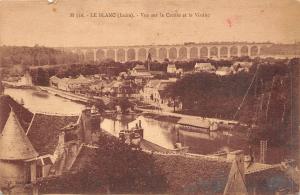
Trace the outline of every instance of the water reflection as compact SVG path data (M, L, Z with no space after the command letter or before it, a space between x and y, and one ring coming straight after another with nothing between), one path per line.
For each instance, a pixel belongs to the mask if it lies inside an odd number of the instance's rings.
M100 124L100 127L105 130L118 137L118 134L122 129L131 128L135 126L140 120L144 129L144 139L166 148L170 149L174 149L174 145L178 139L185 146L189 146L191 152L199 153L204 154L209 154L214 153L220 150L224 150L224 147L227 147L227 150L234 148L238 148L244 146L246 147L246 143L242 143L242 140L235 139L234 141L228 142L228 139L232 139L227 135L225 135L221 132L191 132L182 130L181 126L179 126L174 123L162 121L158 121L153 119L142 116L139 116L130 122L125 122L121 120L116 120L104 118Z
M43 95L38 94L36 90L26 89L20 89L6 88L4 93L11 96L14 99L18 102L20 102L22 98L23 99L24 105L26 108L33 112L47 112L51 113L70 114L79 114L84 107L84 105L78 104L62 98L55 96L51 94Z
M179 134L179 140L183 145L189 147L189 151L193 153L206 154L212 154L221 151L229 152L229 151L241 149L244 150L245 154L248 154L249 150L249 144L245 138L229 134L225 131L209 132L205 131L197 132L186 131L182 127L170 122L160 121L142 116L136 116L131 120L119 118L116 120L105 118L100 122L101 128L107 131L116 136L118 136L120 130L133 127L141 120L144 131L144 138L149 141L166 148L170 149L174 149L174 145L177 141ZM282 148L268 148L268 154L266 157L266 162L271 163L276 163L281 162L286 154L282 153ZM253 146L254 158L255 162L259 162L260 158L259 146ZM272 154L277 154L275 156Z
M127 123L123 121L109 119L105 118L101 121L100 126L103 129L116 136L118 136L118 133L123 129L130 128L135 127L138 122L139 124L139 119L141 122L142 126L144 129L144 139L169 149L174 149L174 145L176 141L175 136L174 138L174 133L172 133L174 125L170 125L168 122L164 122L158 121L148 118L142 117L144 116L140 116L131 122Z

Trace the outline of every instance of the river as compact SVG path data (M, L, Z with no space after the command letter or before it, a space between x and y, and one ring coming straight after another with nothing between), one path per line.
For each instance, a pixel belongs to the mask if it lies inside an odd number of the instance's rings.
M174 123L164 121L160 121L140 115L134 117L131 121L116 121L106 118L100 122L100 127L114 135L118 135L119 131L128 127L130 128L136 125L140 120L144 129L144 138L149 141L169 149L173 149L175 143L179 140L184 146L188 146L190 152L204 154L211 154L220 151L220 150L225 151L241 149L245 151L245 154L248 154L249 146L246 140L236 136L230 136L224 132L221 131L208 133L204 132L202 133L185 131L179 126ZM50 94L42 95L36 94L36 90L26 89L13 89L9 88L5 90L5 94L9 95L17 101L19 102L22 98L24 102L24 106L33 112L41 112L65 114L79 114L85 106ZM288 156L290 150L280 147L276 148L268 148L265 162L272 163L278 163ZM256 162L260 161L260 153L259 146L253 146L254 156Z
M63 114L79 114L84 107L84 105L79 104L66 99L61 98L45 92L41 95L34 90L30 89L22 89L6 88L4 92L5 94L9 95L18 102L20 102L23 98L24 106L32 112L45 112Z

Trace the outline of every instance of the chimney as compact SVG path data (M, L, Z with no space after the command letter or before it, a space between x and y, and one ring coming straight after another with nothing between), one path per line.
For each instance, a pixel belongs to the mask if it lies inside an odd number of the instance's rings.
M244 168L245 170L244 165L244 154L243 150L237 150L235 151L229 152L227 155L227 159L232 161L236 161L238 168L240 172L244 179L245 179Z
M64 147L65 139L65 133L66 132L62 131L59 133L59 137L58 144L59 145L63 147Z

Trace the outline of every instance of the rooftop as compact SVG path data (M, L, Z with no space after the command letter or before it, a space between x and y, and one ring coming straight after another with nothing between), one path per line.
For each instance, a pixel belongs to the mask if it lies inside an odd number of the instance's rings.
M214 194L223 193L225 189L227 182L232 163L224 161L211 160L202 158L192 158L176 155L164 155L154 154L155 162L156 166L160 168L164 173L166 177L169 184L169 191L178 193L179 192L188 192Z
M58 142L59 132L60 129L71 123L76 123L78 119L78 116L64 116L48 115L44 114L36 113L33 118L30 126L27 132L27 135L36 150L37 150L40 155L49 154L53 154L53 151L54 152Z
M13 110L11 110L0 137L0 159L5 160L24 160L37 157L39 155L38 154L25 134L24 130L19 122L17 117Z
M293 180L291 180L289 176L285 174L285 172L279 167L274 166L267 169L249 173L245 175L245 180L247 188L248 189L255 187L256 188L258 193L262 193L266 194L274 193L282 189L287 189L290 191L298 191L299 187Z
M0 112L1 110L0 119L0 133L1 133L5 125L10 113L11 108L13 108L14 112L15 113L17 117L19 122L23 129L27 129L31 120L32 120L33 114L28 110L19 104L9 96L7 95L4 95L0 96Z

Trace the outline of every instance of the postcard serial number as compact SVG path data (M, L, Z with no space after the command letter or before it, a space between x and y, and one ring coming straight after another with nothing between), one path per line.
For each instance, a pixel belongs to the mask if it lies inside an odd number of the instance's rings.
M113 12L91 12L89 13L70 13L70 17L77 18L89 17L96 18L96 17L103 18L123 18L121 17L131 18L135 17L134 13L129 13Z

